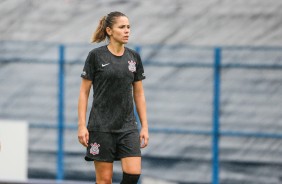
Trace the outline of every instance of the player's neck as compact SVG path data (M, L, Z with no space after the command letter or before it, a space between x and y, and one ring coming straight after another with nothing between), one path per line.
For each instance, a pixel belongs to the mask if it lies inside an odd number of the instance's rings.
M124 50L124 44L120 44L116 43L117 44L111 43L109 43L109 45L107 47L109 51L113 54L117 56L122 56L124 52L125 48Z

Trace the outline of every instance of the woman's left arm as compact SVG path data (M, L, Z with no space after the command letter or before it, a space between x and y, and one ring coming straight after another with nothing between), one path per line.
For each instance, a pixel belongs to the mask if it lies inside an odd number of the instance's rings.
M133 83L133 95L137 111L141 124L140 139L140 143L142 149L148 145L149 137L148 125L146 111L146 103L144 91L142 81L137 81Z

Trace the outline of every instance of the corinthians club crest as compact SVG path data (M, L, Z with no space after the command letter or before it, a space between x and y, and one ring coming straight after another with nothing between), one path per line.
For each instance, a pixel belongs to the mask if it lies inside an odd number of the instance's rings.
M90 152L90 153L94 155L98 155L99 154L99 150L100 144L97 144L96 142L93 144L89 144L91 145Z
M136 72L136 62L131 60L129 61L128 62L129 65L128 66L129 71L134 72Z

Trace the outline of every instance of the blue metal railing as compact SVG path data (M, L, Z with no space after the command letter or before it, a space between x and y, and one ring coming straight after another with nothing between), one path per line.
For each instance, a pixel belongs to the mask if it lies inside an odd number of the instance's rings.
M60 181L64 179L64 126L65 122L64 113L64 74L65 73L64 69L64 65L65 57L64 58L65 47L64 45L60 45L59 48L59 63L58 82L58 129L58 144L57 163L57 180Z
M252 137L263 138L282 139L282 133L275 133L255 132L226 130L222 131L220 129L220 91L221 87L220 78L220 70L223 68L264 69L282 69L282 64L262 64L258 65L246 64L225 64L221 62L222 48L218 47L218 48L205 47L204 49L214 49L214 64L202 64L196 61L187 63L176 63L146 62L146 65L168 66L177 67L209 67L214 69L213 97L213 128L211 131L199 130L194 130L171 128L149 128L150 132L157 133L169 133L184 134L207 135L212 136L212 166L213 170L211 179L213 184L220 184L220 162L219 160L220 150L219 146L220 136ZM64 68L65 64L65 59L66 45L59 45L58 49L59 51L59 55L58 62L51 61L49 62L58 64L58 116L58 125L50 125L50 123L43 123L39 125L31 122L31 128L50 128L58 130L57 174L56 178L59 182L64 179L64 130L69 129L75 130L78 126L74 125L65 125L65 119L64 115L65 111L64 104L65 97L64 92L65 86L64 82L65 76L65 72ZM282 50L281 47L270 48L268 47L258 47L257 50ZM228 50L232 49L253 49L253 47L225 47L223 48ZM142 46L136 46L135 49L138 53L142 51ZM34 62L39 63L36 59L32 58L29 62L33 63ZM170 46L174 49L179 48L178 46ZM75 61L72 63L81 63ZM188 48L196 48L192 46Z
M212 148L213 162L213 168L212 183L214 184L218 184L219 182L219 140L220 124L219 119L220 113L219 115L220 109L220 73L221 53L221 49L219 48L215 48L214 53L214 93L213 112L213 144Z

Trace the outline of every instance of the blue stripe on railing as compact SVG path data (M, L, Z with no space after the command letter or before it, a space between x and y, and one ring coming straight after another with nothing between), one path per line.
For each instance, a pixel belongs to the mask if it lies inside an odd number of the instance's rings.
M65 53L64 45L60 45L59 48L59 66L58 77L58 122L57 126L58 130L58 144L57 163L57 179L58 181L62 181L64 178L64 51Z
M220 136L237 137L248 137L263 138L267 138L282 139L282 133L270 133L262 132L242 131L222 130L219 133ZM209 136L213 134L213 132L208 130L192 130L186 129L172 128L152 127L148 129L150 133L157 133L178 134L185 134ZM30 123L30 128L54 129L56 129L59 127L55 124L45 122L40 124L36 123ZM77 124L71 123L64 125L64 129L67 130L72 130L76 131L77 129Z
M220 113L219 115L220 107L220 73L221 53L221 49L219 48L215 48L214 51L214 91L213 95L214 99L213 104L213 122L212 151L213 155L212 160L212 166L213 170L212 177L212 183L214 184L218 184L219 182L219 141L220 123L219 121L220 117Z

